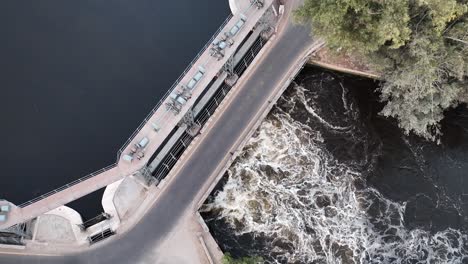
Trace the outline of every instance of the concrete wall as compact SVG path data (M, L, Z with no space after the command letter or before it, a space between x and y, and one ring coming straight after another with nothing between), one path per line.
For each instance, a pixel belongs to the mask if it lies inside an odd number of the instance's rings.
M77 242L77 240L81 240L81 229L77 226L83 223L81 215L76 211L69 207L65 206L61 206L45 214L38 217L36 223L34 230L33 240L39 242L47 242L67 244Z
M102 200L102 206L105 212L111 215L111 223L107 223L105 224L109 225L115 229L120 225L120 218L115 204L114 203L114 198L120 186L124 180L124 179L118 181L107 186L104 192ZM99 223L102 225L103 223L104 222ZM103 221L106 222L108 221Z
M229 4L232 14L234 14L234 15L238 13L239 9L237 5L238 0L229 0Z
M113 203L120 219L125 219L131 216L142 203L146 196L146 189L141 185L132 177L126 177L120 185L115 194L113 198Z

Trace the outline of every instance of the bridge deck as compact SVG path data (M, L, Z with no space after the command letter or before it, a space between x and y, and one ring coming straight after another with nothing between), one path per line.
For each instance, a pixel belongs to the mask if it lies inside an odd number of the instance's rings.
M22 208L14 207L8 216L8 220L5 224L6 227L23 222L61 206L77 199L95 191L108 185L113 182L117 181L124 176L120 173L118 166L108 170L82 182L72 186L64 190L51 195L43 199Z
M120 159L118 165L122 171L126 171L130 172L138 170L147 163L152 153L154 153L160 145L166 138L172 130L180 121L213 78L217 75L226 63L229 58L237 49L243 40L248 34L250 30L254 27L268 8L257 9L256 6L246 7L244 12L234 15L219 34L216 38L218 39L223 36L224 32L228 32L240 19L243 14L247 19L245 24L233 39L235 41L233 45L225 49L225 55L222 59L218 60L209 54L209 49L205 50L185 76L179 83L187 85L197 72L200 66L207 70L204 75L192 92L192 97L183 106L179 114L176 115L171 112L168 112L164 104L170 102L171 98L167 98L162 106L156 111L142 128L131 142L123 151L123 155L128 154L133 145L145 137L149 139L149 144L145 150L145 153L149 153L144 158L130 162ZM161 128L157 133L153 130L152 123L157 125ZM272 2L272 0L265 1L265 6L269 6ZM245 0L245 2L250 4L248 0Z
M213 78L220 72L224 65L237 49L243 40L254 27L270 5L272 4L273 0L266 0L264 8L258 9L250 4L249 0L239 1L239 13L234 15L227 23L216 37L216 40L220 38L234 26L239 21L242 16L246 17L246 22L233 38L234 44L230 47L226 47L224 57L220 60L210 55L209 49L205 50L195 62L191 68L180 81L180 84L187 84L194 76L201 65L206 70L202 78L192 91L192 97L184 104L179 113L176 115L166 109L165 104L172 99L166 98L163 103L154 113L122 152L122 155L118 161L117 166L65 189L46 197L23 208L13 207L6 222L0 224L0 229L8 227L12 225L26 221L86 195L106 186L136 172L146 164L152 155L164 141L176 125L180 122L183 117ZM144 148L145 155L141 160L135 159L131 162L123 160L122 156L129 153L131 147L145 137L149 139L149 144ZM160 129L156 132L153 127L155 123ZM180 88L179 84L175 89Z

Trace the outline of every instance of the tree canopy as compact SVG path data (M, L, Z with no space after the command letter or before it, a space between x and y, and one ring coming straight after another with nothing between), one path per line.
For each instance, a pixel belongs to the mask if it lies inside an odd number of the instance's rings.
M311 23L313 33L325 39L330 48L344 53L360 53L378 70L383 73L383 81L380 89L381 99L387 103L380 114L396 118L401 128L407 133L413 132L428 139L435 140L440 134L440 122L446 109L468 101L468 0L305 0L304 5L296 11L296 16L300 21Z

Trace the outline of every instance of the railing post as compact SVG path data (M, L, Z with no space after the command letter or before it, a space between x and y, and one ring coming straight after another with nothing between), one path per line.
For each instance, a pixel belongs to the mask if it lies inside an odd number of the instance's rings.
M67 189L81 182L89 179L95 176L111 169L117 166L116 162L115 164L110 165L95 172L91 173L72 182L64 185L60 187L48 192L49 193L44 194L30 200L19 205L18 206L19 208L23 208L41 200L42 200L57 193Z
M189 71L196 61L201 55L202 53L206 51L209 46L234 15L230 14L220 26L218 29L204 46L198 53L192 61L185 69L182 73L173 84L171 87L159 101L149 114L143 121L140 125L134 132L127 140L117 153L116 163L118 163L123 152L123 151L130 143L144 126L150 118L157 110L167 98L168 96L185 76L188 71Z

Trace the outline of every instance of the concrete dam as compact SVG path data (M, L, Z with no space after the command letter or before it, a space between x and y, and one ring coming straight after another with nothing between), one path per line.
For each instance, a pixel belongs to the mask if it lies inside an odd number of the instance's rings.
M60 263L67 258L87 260L96 258L97 251L102 259L99 263L128 263L137 259L147 263L155 263L174 256L174 248L182 247L186 250L187 260L199 259L199 263L216 263L222 254L198 213L198 209L252 133L305 63L309 54L323 46L323 42L312 40L309 27L292 24L291 12L302 1L252 0L231 0L230 4L233 12L157 104L118 152L115 163L96 172L23 204L15 205L6 201L0 201L0 250L0 262L13 263L18 260L17 255L23 255L26 262L29 256L43 256L46 263ZM84 222L78 212L63 205L104 187L106 188L102 201L104 213ZM149 236L146 232L157 222L157 228L151 228L155 233ZM118 253L111 249L118 243L122 250ZM156 248L155 252L144 251L151 245ZM134 253L137 244L140 251Z

